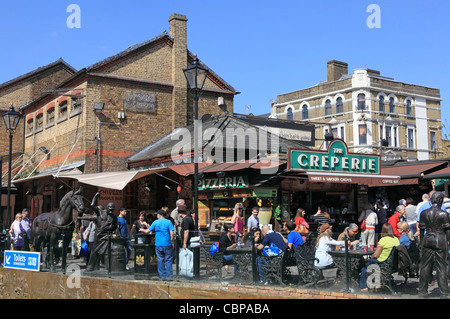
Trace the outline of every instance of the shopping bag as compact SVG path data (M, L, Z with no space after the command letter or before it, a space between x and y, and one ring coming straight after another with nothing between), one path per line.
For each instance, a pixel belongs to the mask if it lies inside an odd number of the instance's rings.
M270 245L263 248L263 255L266 256L276 256L280 253L280 249L273 243L270 243Z
M79 257L83 257L87 256L88 252L88 245L86 241L83 241L83 243L81 245L79 253Z
M193 253L188 249L180 249L179 256L179 261L180 275L183 276L191 278L193 277Z
M211 255L214 255L214 253L219 251L219 242L215 242L211 245L210 250Z

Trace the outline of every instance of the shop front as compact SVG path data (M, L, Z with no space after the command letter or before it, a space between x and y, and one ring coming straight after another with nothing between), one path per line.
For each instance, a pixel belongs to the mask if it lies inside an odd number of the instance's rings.
M380 155L371 154L349 153L347 146L344 141L336 138L329 146L327 151L319 151L307 149L289 149L288 166L289 173L285 175L281 182L282 197L289 197L291 218L295 218L295 213L299 207L305 209L307 218L310 222L313 230L318 226L313 222L311 217L317 212L319 206L325 206L335 227L335 232L339 231L352 222L357 223L359 215L366 203L373 202L369 191L371 186L378 185L395 185L399 183L399 175L380 175Z

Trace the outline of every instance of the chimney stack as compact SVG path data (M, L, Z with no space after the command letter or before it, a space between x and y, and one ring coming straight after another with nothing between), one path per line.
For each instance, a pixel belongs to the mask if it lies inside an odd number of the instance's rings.
M187 82L183 70L188 67L187 32L187 16L173 13L169 19L169 32L174 41L172 51L172 82L174 87L172 95L172 112L173 116L172 123L172 129L186 126L187 122Z
M331 82L339 80L342 75L344 74L348 74L348 65L347 63L335 60L332 60L327 62L327 82Z

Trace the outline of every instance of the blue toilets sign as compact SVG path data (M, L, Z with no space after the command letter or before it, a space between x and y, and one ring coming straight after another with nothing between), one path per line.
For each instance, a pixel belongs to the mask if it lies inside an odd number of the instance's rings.
M4 268L21 269L21 270L36 271L38 272L40 267L40 252L17 251L5 250L4 253L4 260L3 262Z

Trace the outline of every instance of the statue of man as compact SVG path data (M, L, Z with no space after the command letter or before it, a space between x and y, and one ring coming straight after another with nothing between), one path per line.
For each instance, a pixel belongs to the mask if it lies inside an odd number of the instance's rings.
M448 242L450 239L450 219L449 214L441 209L444 196L441 192L436 192L431 196L432 207L423 211L421 214L419 223L421 256L420 267L419 290L419 296L426 297L428 293L428 284L432 275L433 267L436 267L437 277L437 281L441 296L441 298L447 298L448 294Z
M89 260L86 271L91 271L98 270L101 256L107 254L108 250L108 240L117 229L117 218L114 213L115 206L112 202L107 205L107 209L102 209L102 207L97 205L97 201L101 194L97 193L94 197L92 201L91 206L96 215L94 215L78 218L81 219L86 219L96 221L96 238Z

